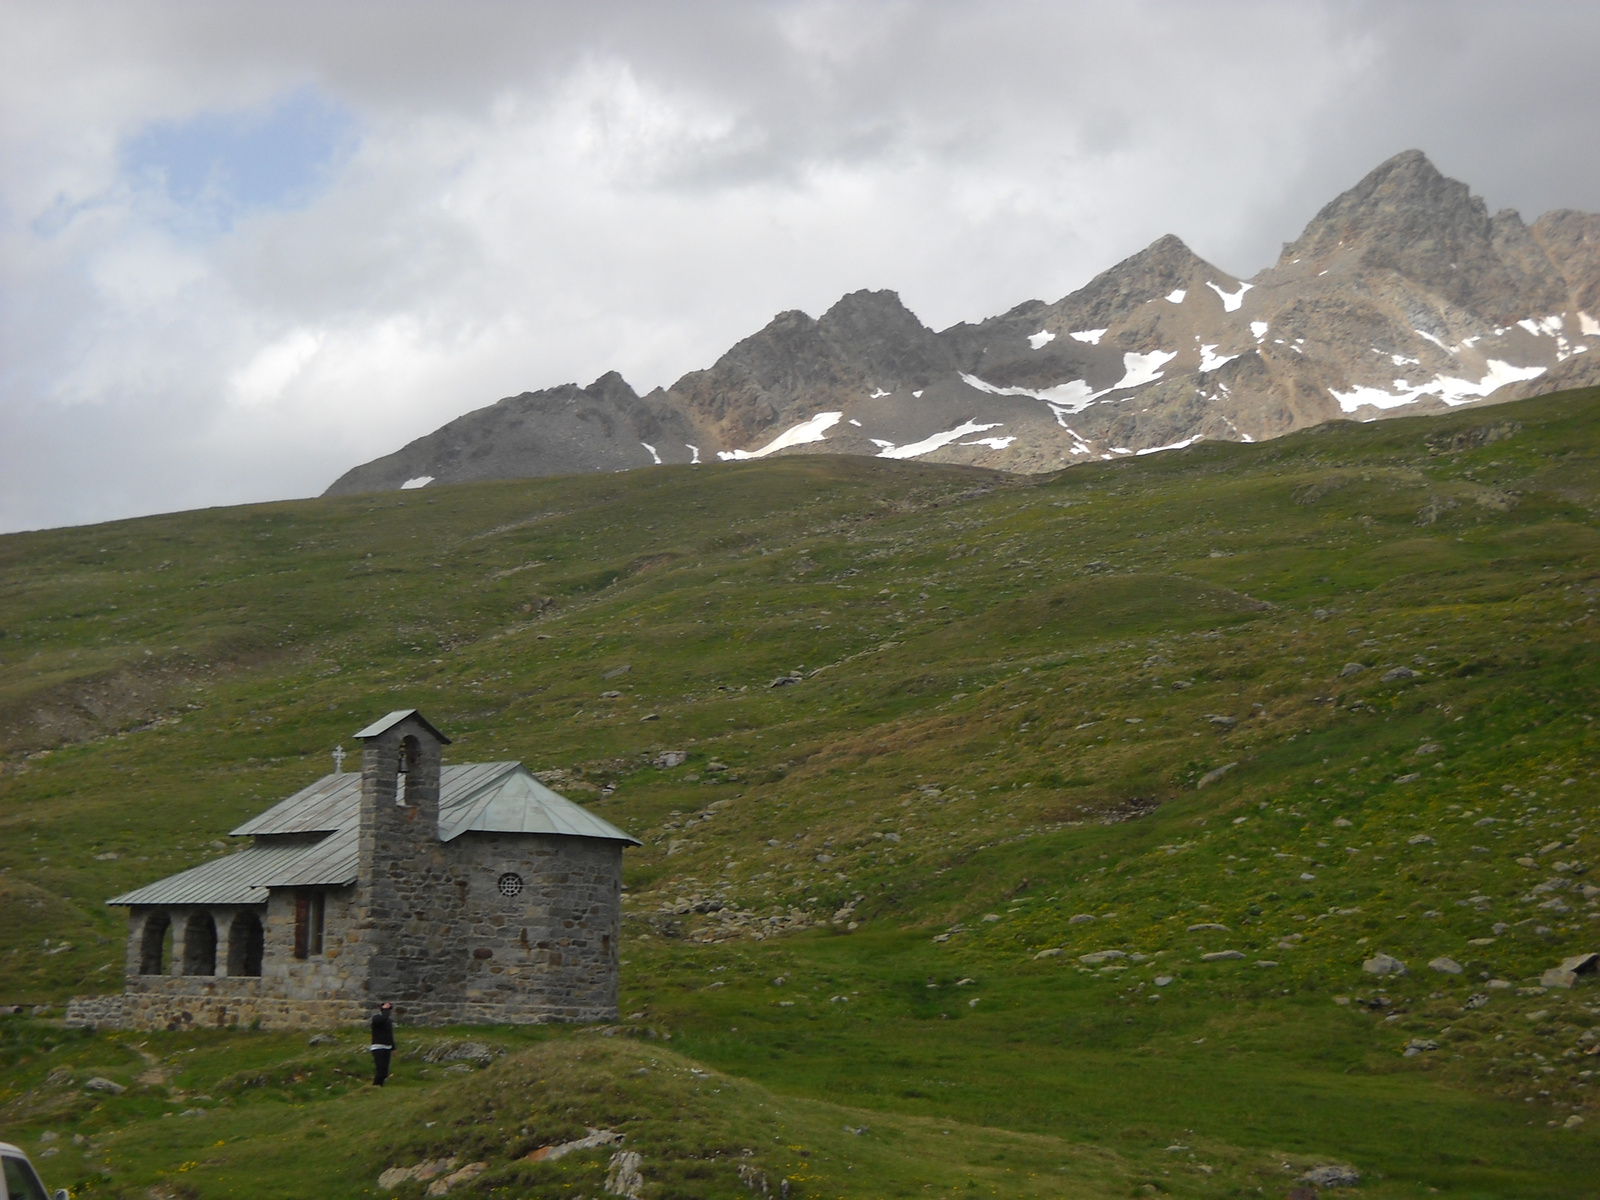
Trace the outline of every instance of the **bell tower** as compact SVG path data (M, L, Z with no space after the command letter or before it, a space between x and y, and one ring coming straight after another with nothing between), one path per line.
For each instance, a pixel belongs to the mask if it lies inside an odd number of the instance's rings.
M402 1015L445 997L436 993L449 982L434 977L440 965L428 949L453 922L456 897L439 841L438 820L443 748L450 740L414 709L394 711L354 735L362 744L360 814L358 833L358 930L370 1001L392 1000Z

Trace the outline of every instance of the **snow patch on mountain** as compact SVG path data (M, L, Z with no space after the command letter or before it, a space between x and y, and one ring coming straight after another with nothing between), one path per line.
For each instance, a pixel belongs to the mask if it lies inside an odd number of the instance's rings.
M843 418L842 412L822 412L806 421L791 427L765 446L755 451L735 450L718 452L718 457L723 460L740 460L759 459L791 446L826 441L825 433Z
M1516 324L1536 336L1542 334L1553 337L1559 335L1563 331L1564 325L1562 317L1558 315L1552 315L1541 320L1533 318L1518 320Z
M1071 338L1090 345L1098 345L1100 340L1108 330L1104 328L1092 330L1076 331L1068 333Z
M1167 301L1176 305L1182 303L1186 296L1186 289L1176 289L1165 297Z
M1586 312L1579 312L1580 329L1583 334L1593 336L1600 336L1600 322Z
M1251 333L1258 343L1264 339L1269 329L1269 323L1266 321L1252 321L1250 324Z
M430 475L425 475L405 480L401 485L401 490L416 489L421 488L432 482L435 477Z
M979 391L1002 396L1025 396L1048 402L1054 409L1058 404L1071 413L1080 412L1096 399L1107 392L1094 392L1086 381L1080 379L1057 385L1047 389L1032 389L1020 387L1002 387L991 384L974 375L962 373L961 378L969 386Z
M956 428L935 434L920 441L897 447L892 444L873 439L874 443L883 447L877 457L891 459L909 459L931 452L971 434L984 432L1001 426L1003 422L983 424L969 419ZM1012 439L985 439L988 443L1001 442L1008 444ZM996 445L995 449L1003 449L1005 445Z
M1109 390L1114 391L1136 387L1160 379L1163 373L1160 368L1178 356L1175 352L1168 352L1158 350L1147 353L1125 352L1123 356L1125 373L1123 378Z
M1545 366L1516 367L1502 360L1490 359L1487 363L1487 373L1477 382L1442 375L1415 387L1402 378L1394 381L1394 392L1368 386L1358 386L1347 392L1328 389L1344 412L1353 412L1365 405L1387 409L1414 403L1423 395L1435 395L1447 405L1459 405L1475 398L1481 398L1508 384L1532 379L1547 372Z
M1237 355L1218 356L1214 353L1218 344L1202 344L1201 349L1201 360L1198 370L1203 373L1215 370L1240 356Z
M1204 440L1204 434L1196 434L1186 439L1167 445L1146 448L1136 451L1136 455L1142 456L1170 450L1182 449Z
M1241 307L1244 294L1254 286L1248 283L1240 283L1237 291L1232 293L1225 292L1220 286L1213 282L1208 281L1207 286L1217 293L1223 303L1225 312L1235 312Z
M655 465L662 465L662 461L654 446L647 443L641 442L640 444L649 452Z
M1032 349L1037 350L1055 339L1057 335L1051 331L1042 330L1034 334L1029 335L1027 339Z

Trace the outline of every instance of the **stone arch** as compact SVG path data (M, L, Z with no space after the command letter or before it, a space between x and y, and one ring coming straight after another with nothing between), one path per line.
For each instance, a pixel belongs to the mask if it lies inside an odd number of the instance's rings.
M264 931L258 915L248 910L235 915L230 925L228 945L229 949L227 971L230 977L261 975L264 952Z
M190 915L185 925L182 973L187 976L215 976L217 936L215 922L209 912L197 912Z
M163 910L149 913L144 921L141 938L139 974L144 975L160 975L165 974L167 942L171 927L170 917Z

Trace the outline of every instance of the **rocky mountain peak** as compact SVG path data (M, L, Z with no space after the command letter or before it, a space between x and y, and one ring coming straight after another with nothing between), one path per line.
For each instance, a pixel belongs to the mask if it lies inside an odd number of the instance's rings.
M1510 208L1494 214L1461 183L1444 177L1420 151L1407 151L1382 164L1318 212L1278 265L1241 280L1198 257L1179 237L1166 234L1053 304L1031 299L998 316L933 332L890 290L851 291L816 318L798 310L784 311L705 368L640 398L619 374L515 396L465 416L339 479L332 492L421 487L463 480L744 460L794 453L854 454L1035 471L1184 448L1206 439L1257 441L1337 418L1429 413L1600 381L1600 215L1558 210L1529 225Z
M898 294L892 290L873 291L863 290L848 294L829 309L818 322L819 333L839 360L857 370L867 384L891 391L903 385L917 387L926 384L935 374L952 369L952 357L942 342L902 302Z
M1234 277L1200 258L1177 236L1168 234L1094 278L1089 283L1052 307L1080 327L1103 328L1150 301L1170 295L1175 291L1204 286L1207 280L1226 283Z
M1409 150L1392 157L1318 212L1297 240L1285 247L1282 262L1305 260L1321 263L1336 257L1353 257L1364 271L1391 271L1485 320L1496 322L1559 309L1567 292L1559 274L1529 236L1517 213L1507 209L1491 221L1484 200L1471 194L1466 184L1445 177L1420 150Z

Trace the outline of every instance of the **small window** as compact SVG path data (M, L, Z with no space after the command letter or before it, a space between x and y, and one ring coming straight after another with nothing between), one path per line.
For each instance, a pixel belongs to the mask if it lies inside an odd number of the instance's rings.
M294 956L299 959L322 955L324 951L325 935L325 896L323 892L300 892L296 898Z
M524 883L519 874L508 872L500 876L497 883L497 887L500 894L506 897L516 897L523 889Z

